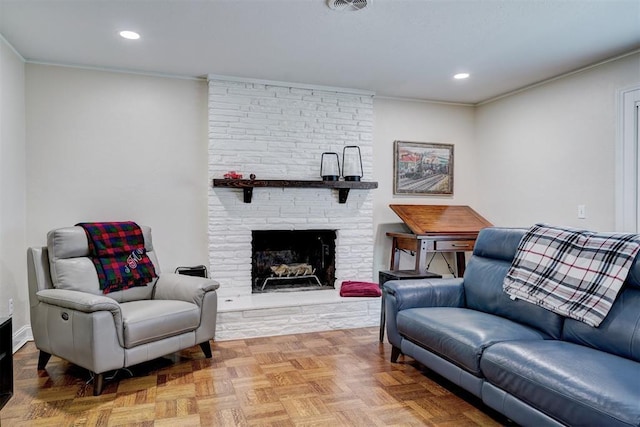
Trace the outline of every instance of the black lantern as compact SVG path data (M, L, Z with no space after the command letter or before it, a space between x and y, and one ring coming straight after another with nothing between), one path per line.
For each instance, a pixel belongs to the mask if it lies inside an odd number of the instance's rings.
M358 146L345 146L343 149L343 154L342 175L345 181L360 181L363 175L363 170L360 149Z
M339 157L337 153L333 152L323 152L321 158L321 168L320 175L324 181L339 181L340 172Z

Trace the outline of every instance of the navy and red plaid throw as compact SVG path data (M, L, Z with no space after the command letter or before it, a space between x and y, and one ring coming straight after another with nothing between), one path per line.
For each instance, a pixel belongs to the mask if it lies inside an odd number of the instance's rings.
M607 315L626 278L640 247L640 236L636 234L610 233L596 233L590 231L536 224L527 231L520 243L514 259L503 284L503 290L513 298L518 298L541 306L556 313L581 321L596 328Z
M144 286L157 276L154 267L145 250L144 239L141 228L134 222L98 222L94 223L80 223L76 225L83 227L87 235L88 239L90 256L97 271L100 287L104 294L137 286Z

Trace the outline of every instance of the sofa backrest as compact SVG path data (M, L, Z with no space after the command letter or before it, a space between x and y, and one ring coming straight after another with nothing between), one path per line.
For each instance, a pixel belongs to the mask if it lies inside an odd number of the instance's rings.
M627 358L640 362L640 263L637 256L625 283L609 312L600 325L596 328L572 319L565 319L562 335L564 340L588 346Z
M553 338L560 339L564 318L543 308L521 300L512 300L503 290L503 281L510 267L519 244L526 231L525 229L491 227L480 230L474 249L473 254L467 265L464 276L465 301L467 307L477 310L497 315L535 328L547 334Z
M80 291L94 294L103 295L99 285L97 273L93 263L89 256L88 239L84 229L78 226L55 229L49 232L47 236L47 243L51 281L54 288ZM121 302L151 298L155 279L146 286L135 287L122 291L112 292L104 295ZM152 242L150 226L141 226L144 238L146 251L155 268L157 274L161 273Z

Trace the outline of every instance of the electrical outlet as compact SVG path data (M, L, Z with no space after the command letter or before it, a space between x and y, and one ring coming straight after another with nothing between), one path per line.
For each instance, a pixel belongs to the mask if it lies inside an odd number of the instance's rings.
M586 206L584 205L578 205L577 210L577 215L579 219L585 219L586 217Z
M9 308L9 315L13 315L14 307L13 299L11 297L8 302Z

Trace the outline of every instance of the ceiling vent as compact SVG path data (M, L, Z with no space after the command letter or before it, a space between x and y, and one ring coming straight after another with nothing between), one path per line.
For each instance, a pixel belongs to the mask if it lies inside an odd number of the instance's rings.
M327 3L330 9L341 11L356 11L361 10L367 7L373 0L327 0Z

